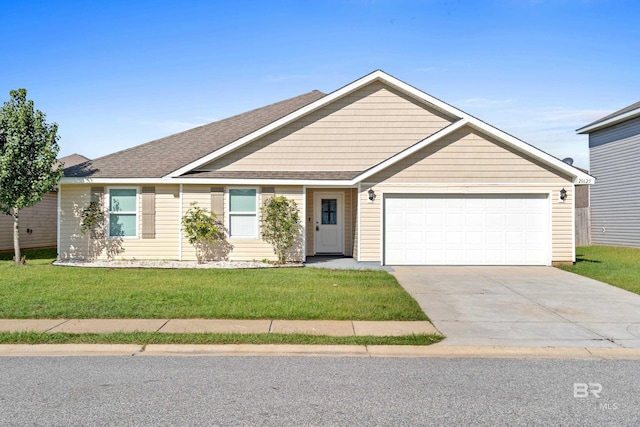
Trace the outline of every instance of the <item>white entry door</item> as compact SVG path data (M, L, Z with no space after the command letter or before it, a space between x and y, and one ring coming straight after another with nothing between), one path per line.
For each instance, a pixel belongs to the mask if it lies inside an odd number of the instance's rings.
M386 195L384 212L385 264L410 265L548 265L550 261L549 201L546 194L467 195L403 195Z
M343 205L344 195L341 193L315 193L314 205L315 209L314 233L315 249L315 254L344 254L344 222Z

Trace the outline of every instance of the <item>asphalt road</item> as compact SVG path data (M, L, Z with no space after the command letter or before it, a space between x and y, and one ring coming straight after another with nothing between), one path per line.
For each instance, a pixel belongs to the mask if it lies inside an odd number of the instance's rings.
M460 359L292 357L3 357L0 361L0 425L20 426L43 425L69 426L116 425L170 426L203 425L250 425L273 426L304 425L386 425L399 426L422 425L640 425L640 378L638 361L517 360L493 359Z

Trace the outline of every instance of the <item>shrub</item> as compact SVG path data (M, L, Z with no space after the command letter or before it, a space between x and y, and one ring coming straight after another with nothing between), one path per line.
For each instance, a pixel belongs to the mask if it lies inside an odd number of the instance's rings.
M182 219L182 228L188 238L189 243L195 246L198 263L203 263L212 252L216 243L224 239L224 230L221 224L217 220L217 216L213 213L204 208L197 206L197 202L193 202L187 212Z
M300 233L299 216L297 205L294 201L282 196L270 197L261 208L262 219L261 220L261 229L262 239L272 245L280 263L285 263L288 250L292 247Z

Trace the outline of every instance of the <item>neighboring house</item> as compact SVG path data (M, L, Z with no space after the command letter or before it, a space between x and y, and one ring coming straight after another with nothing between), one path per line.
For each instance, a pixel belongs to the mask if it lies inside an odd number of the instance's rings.
M591 218L591 243L595 245L606 245L640 247L640 101L576 130L580 134L589 134L590 171L598 180L598 184L593 186L590 196Z
M20 242L21 248L27 249L32 248L41 248L56 247L57 225L57 191L53 191L43 195L42 199L34 205L20 211ZM14 250L13 239L13 216L0 214L0 251L9 250ZM77 154L73 154L57 160L59 164L63 164L67 167L90 160L87 158Z
M260 239L260 207L270 195L283 195L296 201L303 220L301 237L293 252L294 260L320 254L337 254L385 264L545 265L574 262L574 184L592 182L591 176L383 72L378 70L327 95L315 91L116 153L67 169L60 185L59 257L65 259L109 254L118 258L194 260L195 252L180 229L180 220L193 201L214 211L228 230L228 257L233 260L276 259L271 246ZM110 237L94 244L81 232L79 212L93 200L105 207Z

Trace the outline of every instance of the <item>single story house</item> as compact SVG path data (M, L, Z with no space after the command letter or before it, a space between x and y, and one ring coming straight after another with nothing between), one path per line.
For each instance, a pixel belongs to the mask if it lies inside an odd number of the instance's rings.
M640 101L597 120L577 130L578 134L589 134L590 172L598 178L598 184L593 186L590 196L591 218L591 244L598 245L640 247L640 205L639 201L640 191Z
M574 262L574 186L593 183L593 177L534 147L398 79L377 70L329 94L314 91L68 168L60 184L58 246L60 259L99 257L193 260L197 256L181 229L181 219L193 201L217 214L226 228L229 260L276 259L271 246L260 238L260 205L271 195L283 195L296 201L302 220L300 238L291 256L300 260L319 254L335 254L388 265L545 265ZM106 236L98 245L80 231L80 212L93 200L105 209L108 224Z
M42 199L32 206L21 210L19 214L20 236L21 249L48 248L55 248L57 243L57 189L43 195ZM12 215L4 215L0 214L0 251L10 251L14 250L13 235L14 221ZM67 167L88 161L89 159L78 154L73 154L68 156L58 159L58 164Z

